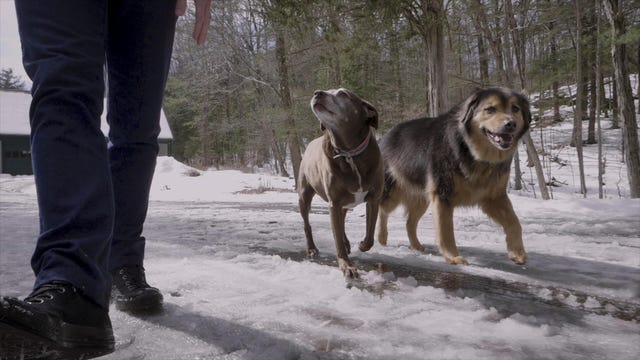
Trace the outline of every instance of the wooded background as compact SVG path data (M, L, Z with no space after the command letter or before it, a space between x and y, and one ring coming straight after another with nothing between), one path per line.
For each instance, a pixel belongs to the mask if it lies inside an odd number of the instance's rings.
M201 168L268 168L286 176L295 176L305 145L320 134L320 128L308 105L314 90L347 87L375 105L380 115L381 134L398 122L421 116L435 116L461 101L477 88L491 86L507 86L531 95L535 129L563 120L573 122L572 142L578 155L581 191L586 197L582 159L582 145L598 143L599 118L613 118L606 126L620 129L622 158L626 164L631 198L640 198L640 151L638 140L636 112L629 74L635 74L636 98L640 91L640 0L326 0L304 1L282 0L213 0L208 40L202 47L190 40L195 15L191 11L179 20L164 105L174 136L173 154L179 161ZM542 198L548 185L538 158L545 150L536 147L529 134L523 138L527 154L527 165L535 167ZM0 69L0 89L26 90L24 82L9 69ZM520 189L520 161L516 152L513 188ZM604 161L599 147L600 176L604 169ZM562 105L571 107L572 111L561 113ZM582 133L584 121L588 121L586 137Z
M528 93L541 92L545 97L533 104L542 110L555 109L552 121L563 121L559 111L560 104L575 105L573 98L561 95L558 89L563 85L579 83L577 77L582 76L582 109L590 119L595 119L597 84L617 96L612 55L612 28L603 5L608 4L621 26L614 41L625 46L626 72L640 73L640 2L611 0L476 0L458 1L428 0L317 0L313 1L265 0L217 0L213 2L211 27L206 45L198 47L190 40L193 14L179 21L175 44L173 65L165 97L165 107L175 138L174 154L177 159L197 166L236 167L271 166L287 174L287 158L295 166L306 143L320 134L319 126L308 105L314 90L342 87L352 90L375 105L380 113L381 133L402 120L442 112L468 95L474 88L492 85L509 86ZM607 100L602 96L600 102L602 112L617 111L616 99ZM596 54L600 55L600 75L596 78ZM595 130L586 137L589 142L596 142ZM581 47L582 60L575 56Z

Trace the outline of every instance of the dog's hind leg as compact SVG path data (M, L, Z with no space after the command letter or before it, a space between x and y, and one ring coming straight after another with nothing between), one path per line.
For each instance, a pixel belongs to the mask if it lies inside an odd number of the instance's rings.
M497 223L502 226L506 235L506 240L509 258L517 264L525 264L527 260L527 255L525 251L522 239L522 229L518 218L514 211L511 203L506 193L497 198L485 201L480 204L483 211L492 219Z
M370 250L374 243L374 237L376 222L378 217L379 207L379 201L372 199L367 202L366 215L366 231L365 238L359 245L359 250L363 252Z
M434 194L431 198L434 225L436 233L437 242L441 253L449 264L467 264L467 262L461 255L460 257L455 243L453 221L453 206L445 200L440 199L439 196Z
M388 238L388 222L389 214L398 206L400 202L399 193L394 187L387 195L379 204L377 237L378 241L381 245L386 246Z
M378 225L378 241L381 245L386 246L388 238L388 228L387 226L388 222L389 212L385 211L385 209L381 206L379 210Z
M309 257L315 257L319 252L313 240L312 231L309 220L309 214L312 200L315 192L311 186L307 186L300 189L299 196L299 207L300 213L303 219L304 225L304 229L307 245L307 252Z
M425 248L420 242L417 236L417 229L418 223L426 211L429 205L428 200L424 197L416 197L411 200L410 204L406 204L407 212L406 229L407 233L410 243L411 248L415 250L423 252Z

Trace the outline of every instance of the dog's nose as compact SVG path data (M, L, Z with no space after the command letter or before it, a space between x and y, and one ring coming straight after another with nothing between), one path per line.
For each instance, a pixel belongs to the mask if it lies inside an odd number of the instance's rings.
M510 118L506 120L505 121L503 125L503 126L505 130L510 132L515 130L516 128L516 124L514 120Z
M320 90L316 90L315 92L314 90L314 96L322 96L326 94L324 91Z

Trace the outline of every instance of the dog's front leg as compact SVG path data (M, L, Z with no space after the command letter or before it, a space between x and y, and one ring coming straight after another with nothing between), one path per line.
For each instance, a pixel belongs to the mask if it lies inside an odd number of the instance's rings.
M356 269L352 264L345 249L345 225L344 221L345 219L343 209L341 205L337 205L332 202L329 207L332 230L336 247L337 259L339 267L345 276L351 278L355 278L359 276Z
M375 228L379 210L379 200L371 200L367 201L366 208L366 231L365 238L359 245L359 250L363 252L370 250L374 243Z
M351 252L351 246L345 231L344 236L344 245L346 254L349 255ZM346 217L348 210L349 209L345 208L344 207L343 212L341 223L344 224L346 223Z
M300 213L303 219L304 227L304 231L306 239L307 245L307 251L308 257L312 258L316 256L319 252L313 240L312 229L309 220L309 216L311 201L315 193L311 187L307 186L308 187L302 187L299 197L299 207Z
M527 255L525 251L522 239L522 228L518 218L514 211L511 203L506 193L497 198L489 200L481 203L481 208L489 217L502 226L505 232L509 259L518 264L525 264L527 260Z
M432 198L433 208L432 208L435 231L438 245L442 254L449 263L457 265L460 264L469 264L463 257L459 255L455 242L453 222L453 206L448 203L448 201L440 199L438 195L434 195Z

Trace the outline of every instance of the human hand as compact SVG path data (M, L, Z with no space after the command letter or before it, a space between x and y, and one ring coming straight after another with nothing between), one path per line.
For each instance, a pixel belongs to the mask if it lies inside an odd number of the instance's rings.
M198 45L202 45L205 42L211 18L210 12L211 4L211 0L194 0L196 11L196 17L193 35L194 39ZM187 2L186 0L177 0L175 12L177 16L182 16L186 13Z

